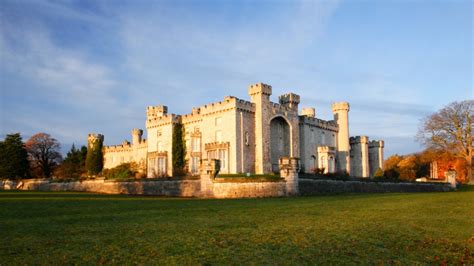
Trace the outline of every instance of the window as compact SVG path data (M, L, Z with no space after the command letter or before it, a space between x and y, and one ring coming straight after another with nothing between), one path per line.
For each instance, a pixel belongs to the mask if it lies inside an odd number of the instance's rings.
M165 175L166 173L166 158L164 157L159 157L157 161L158 161L157 164L157 173L160 175Z
M222 140L222 131L219 130L215 132L215 142L221 142Z
M207 153L207 157L209 160L214 159L216 159L216 151L214 150L209 151Z
M219 149L219 152L218 150L219 155L218 159L220 160L221 166L221 170L222 170L226 169L227 165L227 150L223 149Z
M321 138L321 142L324 146L326 143L326 139L325 132L322 132Z
M191 162L191 173L196 174L199 172L199 163L200 165L199 157L192 157Z
M310 134L311 138L311 143L315 143L316 137L315 138L316 135L313 129L311 129L311 136Z
M191 143L191 148L192 152L199 152L200 150L200 138L198 137L193 137Z
M157 130L157 135L158 137L162 136L162 134L161 130Z
M216 119L215 117L215 126L219 126L221 124L222 120L222 118L221 117L217 117Z
M245 145L248 146L249 146L250 142L250 137L248 132L245 132Z

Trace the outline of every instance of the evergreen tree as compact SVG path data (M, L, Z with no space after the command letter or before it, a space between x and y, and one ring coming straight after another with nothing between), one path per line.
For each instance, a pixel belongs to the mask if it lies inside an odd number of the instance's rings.
M185 164L185 159L186 151L185 142L184 135L185 137L183 125L180 123L178 123L174 125L173 130L172 155L172 159L173 169L176 174L182 174L184 170Z
M56 173L56 175L62 178L79 178L85 171L85 163L87 152L87 148L84 146L81 147L81 149L76 149L75 145L73 144L70 150L67 154L64 160Z
M0 178L24 178L28 177L29 171L29 166L28 155L21 137L19 133L13 134L8 134L4 141L0 141Z
M96 140L88 147L85 165L86 165L86 169L89 175L96 175L100 173L102 171L103 167L103 152L102 154L103 142L100 140Z

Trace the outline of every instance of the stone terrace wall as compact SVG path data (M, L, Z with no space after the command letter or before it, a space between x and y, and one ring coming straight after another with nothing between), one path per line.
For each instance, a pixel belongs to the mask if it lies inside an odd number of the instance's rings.
M0 181L0 190L16 190L57 191L93 192L97 193L114 194L145 195L187 197L224 198L245 198L268 197L282 197L286 195L286 182L212 182L212 193L203 194L201 190L201 180L159 181L113 182L115 181L95 180L64 182L55 182L51 180L25 180L23 181Z
M13 189L24 190L49 191L68 191L91 192L110 194L150 195L186 197L198 197L200 192L200 180L166 181L149 181L123 182L119 182L100 180L94 180L66 182L56 182L48 180L25 180L20 182L14 181L0 181L0 190L9 190Z
M299 194L302 196L323 194L346 193L374 193L397 192L403 193L406 192L445 192L455 190L447 183L399 183L377 182L344 181L334 180L323 180L303 179L299 179Z
M231 182L227 183L213 182L213 188L211 197L216 198L247 198L270 197L282 197L286 196L286 182L251 182L237 183Z

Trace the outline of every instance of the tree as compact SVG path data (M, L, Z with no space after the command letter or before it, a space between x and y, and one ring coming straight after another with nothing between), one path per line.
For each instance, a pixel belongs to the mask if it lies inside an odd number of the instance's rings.
M13 134L8 134L4 141L0 141L0 178L24 178L28 177L29 173L29 168L28 155L21 137L19 133Z
M180 123L176 123L173 128L172 151L172 159L173 169L176 174L183 174L185 165L186 164L185 159L186 151L183 125Z
M470 182L474 182L472 175L473 151L473 142L474 104L474 100L467 100L459 102L454 102L448 105L437 112L427 117L423 121L417 135L417 139L429 148L436 150L452 153L456 157L464 159L467 163L467 175Z
M61 162L62 158L60 151L60 146L59 142L48 134L44 133L37 133L28 140L25 145L28 153L33 167L39 170L39 174L43 177L48 178L51 176L52 172L57 165Z
M87 152L87 148L84 146L81 147L81 149L76 149L74 143L69 151L66 156L66 157L58 168L56 172L56 176L63 178L79 178L85 171L85 163Z
M87 171L89 175L96 175L98 174L102 171L103 167L103 155L102 151L103 145L103 139L99 138L89 144L87 151L86 161L85 164Z

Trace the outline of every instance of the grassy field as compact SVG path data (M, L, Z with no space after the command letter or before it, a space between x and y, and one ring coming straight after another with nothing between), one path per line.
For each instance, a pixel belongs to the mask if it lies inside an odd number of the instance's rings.
M107 263L234 264L294 264L399 263L403 264L424 263L474 263L474 191L472 187L459 192L443 193L342 195L312 197L232 200L209 200L99 195L78 193L0 192L0 264L52 264L75 263L102 264Z

